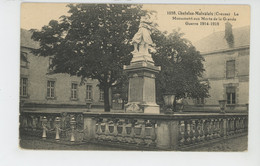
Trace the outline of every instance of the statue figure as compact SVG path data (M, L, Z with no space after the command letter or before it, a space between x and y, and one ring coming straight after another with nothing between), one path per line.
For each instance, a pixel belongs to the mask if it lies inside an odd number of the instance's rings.
M140 20L139 30L138 31L134 36L131 43L134 45L134 51L131 53L134 55L139 52L140 53L144 53L145 55L149 55L148 49L152 46L154 45L150 35L151 34L151 30L153 27L151 20L149 15L145 15L147 16L142 16Z

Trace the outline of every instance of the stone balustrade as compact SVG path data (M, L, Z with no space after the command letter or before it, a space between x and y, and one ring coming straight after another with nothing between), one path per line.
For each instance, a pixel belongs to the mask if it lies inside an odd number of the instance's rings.
M44 139L56 139L56 141L64 140L65 141L82 141L83 139L83 130L84 126L83 121L84 123L83 114L81 113L70 112L56 113L48 113L38 112L29 111L25 112L20 113L20 136L22 137L24 136L41 137Z
M212 114L176 114L172 115L158 114L160 115L152 114L118 113L94 113L90 112L78 113L72 113L50 114L27 112L23 112L21 115L20 124L21 134L25 131L30 131L31 134L34 131L39 131L42 135L46 127L47 138L51 139L58 138L69 141L73 141L72 135L76 141L83 141L100 144L106 144L127 147L134 149L155 149L178 150L183 150L195 146L199 146L208 143L232 137L236 137L240 135L247 134L248 114L236 113L220 114L216 113ZM46 122L43 121L44 117L46 117ZM72 123L73 117L75 122L76 123ZM59 116L60 121L56 121Z
M165 149L171 149L175 150L188 148L193 146L207 143L211 141L225 139L232 136L237 136L240 134L247 133L248 118L247 114L238 113L222 114L181 114L169 115L135 114L115 113L117 114L105 113L98 114L96 113L84 113L84 119L85 133L84 137L86 141L91 141L109 144L113 144L128 145L132 147Z

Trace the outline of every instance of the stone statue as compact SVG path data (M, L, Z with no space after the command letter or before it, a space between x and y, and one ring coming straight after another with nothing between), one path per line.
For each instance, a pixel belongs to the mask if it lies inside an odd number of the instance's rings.
M148 15L144 16L142 16L140 20L139 30L138 31L134 36L132 40L132 44L134 45L134 51L131 53L135 56L138 53L143 53L141 54L149 55L148 49L152 46L154 45L150 35L151 35L151 30L153 27L152 21L150 20L150 16Z

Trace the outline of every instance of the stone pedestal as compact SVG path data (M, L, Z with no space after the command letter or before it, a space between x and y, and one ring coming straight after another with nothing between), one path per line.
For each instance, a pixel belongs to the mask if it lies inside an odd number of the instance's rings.
M155 81L155 74L159 72L160 71L160 67L154 65L153 61L150 55L144 55L138 54L133 57L133 58L130 65L126 66L124 66L124 70L128 73L129 77L128 99L128 103L125 106L125 112L130 113L144 113L159 114L160 112L159 106L156 103Z

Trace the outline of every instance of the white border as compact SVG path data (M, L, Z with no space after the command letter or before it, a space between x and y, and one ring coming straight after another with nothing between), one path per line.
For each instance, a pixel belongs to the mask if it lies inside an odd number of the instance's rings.
M194 1L190 0L177 1L169 0L144 0L140 1L136 0L116 0L112 1L104 0L89 0L90 3L165 3L184 4L249 4L251 7L251 17L250 74L250 100L249 129L249 148L248 152L238 153L215 153L199 152L201 153L185 152L117 152L77 151L44 151L22 150L18 148L18 108L19 99L18 95L19 89L19 53L20 41L19 37L20 31L20 2L47 2L44 0L32 1L26 0L22 1L16 0L1 0L0 3L0 54L0 70L1 74L0 89L0 108L1 112L0 127L0 165L6 166L11 165L23 165L27 166L34 165L40 166L53 165L140 165L167 165L218 166L222 165L235 166L260 166L260 148L259 144L260 136L260 110L257 105L260 98L259 88L260 82L260 77L258 72L260 71L260 39L260 23L259 19L260 15L260 1L246 0L214 0L210 1L204 0L198 0ZM86 0L71 1L65 0L60 1L56 0L48 0L48 2L86 2Z

